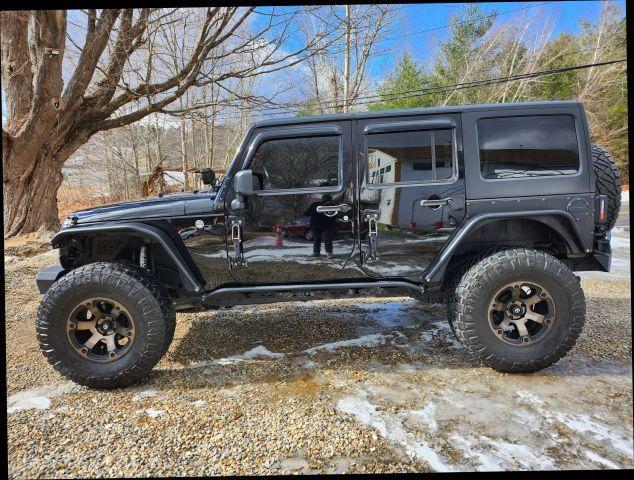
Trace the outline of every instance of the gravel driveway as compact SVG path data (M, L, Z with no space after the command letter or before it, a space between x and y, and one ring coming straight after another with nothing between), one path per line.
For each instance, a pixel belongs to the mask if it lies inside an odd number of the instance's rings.
M421 305L408 298L322 301L261 306L192 314L179 314L175 339L168 353L142 386L109 392L91 391L64 380L46 363L35 342L34 317L40 297L33 282L37 270L56 261L56 250L26 258L13 257L5 267L7 351L9 472L12 478L303 473L600 468L634 467L632 444L632 400L629 226L620 223L613 234L613 272L581 274L588 305L588 320L583 334L573 352L551 368L532 374L504 374L473 364L449 330L442 305Z

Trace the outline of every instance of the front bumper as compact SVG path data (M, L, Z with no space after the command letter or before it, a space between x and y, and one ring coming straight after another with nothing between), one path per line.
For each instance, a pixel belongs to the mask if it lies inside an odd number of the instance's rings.
M39 291L42 294L46 293L53 283L68 272L60 265L53 265L55 266L48 267L42 270L40 270L36 276L36 283Z

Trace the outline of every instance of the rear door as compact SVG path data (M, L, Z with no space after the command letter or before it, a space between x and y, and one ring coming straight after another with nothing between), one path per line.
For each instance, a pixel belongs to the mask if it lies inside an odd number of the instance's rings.
M228 227L233 231L241 231L241 245L242 255L238 261L231 238L228 245L231 273L234 279L243 283L257 284L302 282L306 283L363 275L361 271L347 273L355 268L350 260L354 247L354 211L355 179L352 159L351 122L346 120L287 126L262 127L255 130L240 169L250 169L258 179L254 195L246 197L246 210L231 211L232 187L225 202ZM325 202L333 209L328 212L339 227L333 239L332 256L327 256L325 241L320 242L320 256L312 256L315 250L314 235L307 224L308 209L313 202Z
M359 164L358 174L359 190L359 219L369 232L361 244L363 269L371 276L380 277L400 276L418 280L464 217L465 203L464 169L462 163L462 137L459 114L447 114L358 120L356 129Z

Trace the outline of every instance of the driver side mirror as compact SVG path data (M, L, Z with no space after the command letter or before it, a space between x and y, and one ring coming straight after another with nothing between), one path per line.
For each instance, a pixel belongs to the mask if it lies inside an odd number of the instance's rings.
M247 196L252 195L254 190L253 186L254 182L252 170L242 170L235 175L235 189L236 193L243 196Z
M242 210L246 208L245 201L245 196L253 195L254 189L253 185L254 183L254 176L251 170L242 170L237 173L234 178L234 189L236 193L236 198L231 203L231 210Z

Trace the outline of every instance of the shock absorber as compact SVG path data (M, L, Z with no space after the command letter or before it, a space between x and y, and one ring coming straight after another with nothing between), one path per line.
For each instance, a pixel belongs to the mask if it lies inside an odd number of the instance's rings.
M141 247L139 254L139 264L141 268L147 269L147 246L145 245Z

